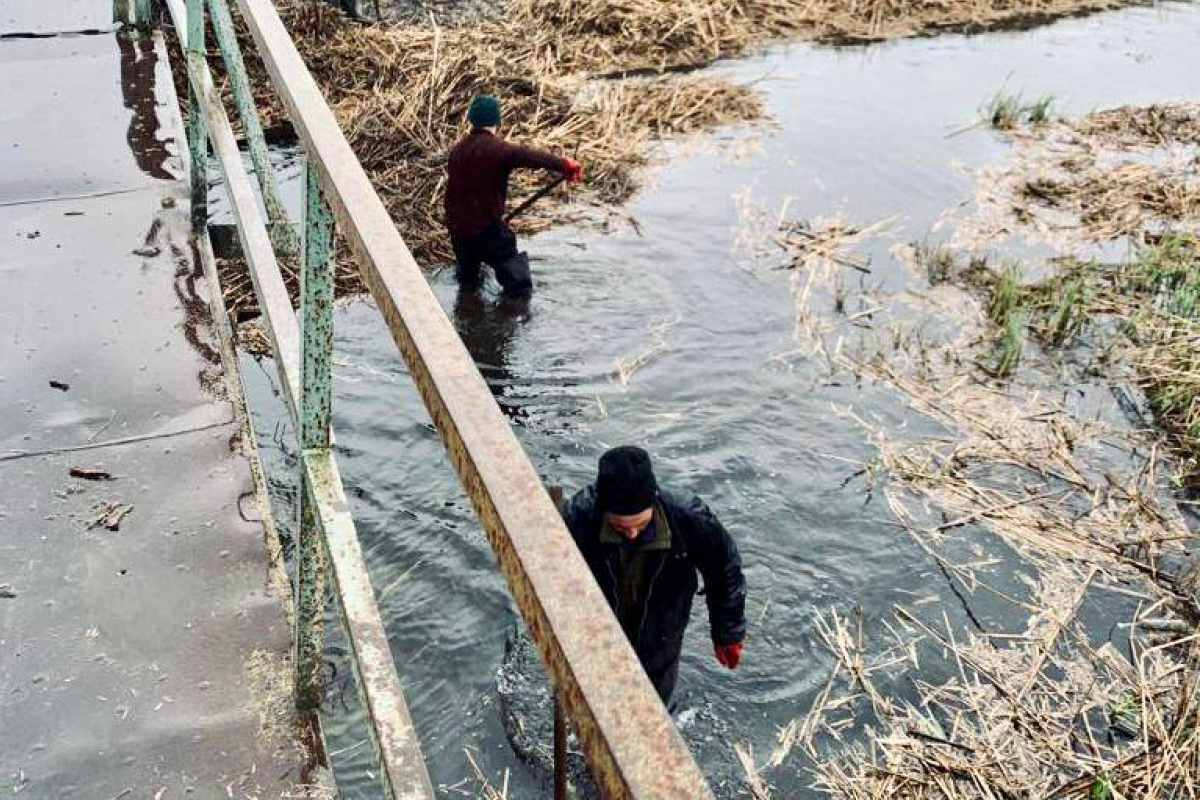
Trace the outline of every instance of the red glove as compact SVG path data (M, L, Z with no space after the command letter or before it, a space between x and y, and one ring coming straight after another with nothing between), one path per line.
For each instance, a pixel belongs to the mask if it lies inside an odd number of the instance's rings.
M565 166L562 173L570 183L574 183L579 182L582 178L582 165L573 159L565 158Z
M727 644L714 644L714 649L717 660L724 666L731 670L735 670L739 664L743 648L743 644L739 642Z

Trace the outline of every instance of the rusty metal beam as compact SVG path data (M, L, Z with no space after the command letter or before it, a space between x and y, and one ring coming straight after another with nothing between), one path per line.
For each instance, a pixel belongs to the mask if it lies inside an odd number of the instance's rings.
M592 773L606 798L712 798L709 788L649 682L536 474L350 147L270 0L238 0L238 5L309 157L313 159L341 230L351 244L364 279L380 309L468 493L557 692L572 719Z

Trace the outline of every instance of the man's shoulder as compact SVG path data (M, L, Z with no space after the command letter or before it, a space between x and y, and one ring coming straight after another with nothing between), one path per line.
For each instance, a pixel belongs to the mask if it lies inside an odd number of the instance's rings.
M660 502L671 511L683 513L692 513L702 510L707 510L707 506L701 498L693 493L681 490L663 487L660 486L658 492Z
M566 500L563 510L564 515L568 524L578 523L589 517L594 516L596 508L596 494L594 485L587 485Z
M491 146L496 138L495 136L482 134L477 131L472 131L461 137L452 147L449 152L451 156L467 150L472 150L472 151Z
M687 491L667 489L660 487L659 492L660 501L667 512L673 524L686 539L698 536L705 538L721 528L716 517L704 500L697 495Z

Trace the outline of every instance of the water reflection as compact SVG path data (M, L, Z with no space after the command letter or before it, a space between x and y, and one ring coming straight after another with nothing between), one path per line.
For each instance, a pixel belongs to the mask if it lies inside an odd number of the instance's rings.
M464 283L459 286L453 309L453 320L458 333L487 383L503 413L517 424L523 424L529 412L519 400L512 398L509 393L515 377L509 367L515 336L520 329L530 318L530 299L502 296L494 299L486 295L480 286Z
M157 54L151 38L121 32L116 38L120 49L121 81L122 96L125 107L132 112L126 138L137 164L147 174L160 180L171 180L175 177L164 167L170 155L166 141L158 138L159 122L157 107L157 96L154 90L157 67Z

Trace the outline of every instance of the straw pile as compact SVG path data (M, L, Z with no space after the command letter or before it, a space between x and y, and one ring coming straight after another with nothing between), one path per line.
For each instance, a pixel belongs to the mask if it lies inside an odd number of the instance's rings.
M647 145L654 137L693 132L724 123L755 119L761 115L760 99L750 88L707 77L597 79L597 72L640 66L614 51L605 56L601 37L568 38L534 14L553 14L550 6L514 4L502 21L448 29L418 26L360 26L324 4L292 1L280 9L308 65L318 79L350 141L420 263L445 263L451 256L441 217L447 151L465 131L464 109L473 94L486 90L504 98L505 136L574 157L586 166L586 199L603 206L621 202L636 190L635 170L647 163ZM260 104L272 122L286 118L256 64ZM542 177L519 173L514 195L532 188ZM545 218L520 225L525 232L548 224ZM589 9L603 18L598 3ZM586 3L572 13L586 13ZM647 50L645 42L631 47Z

